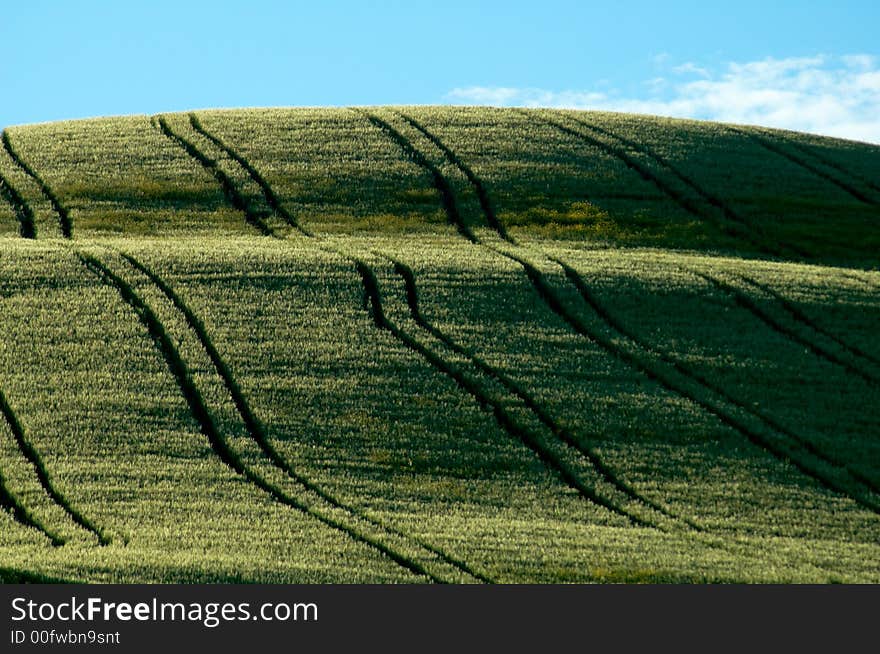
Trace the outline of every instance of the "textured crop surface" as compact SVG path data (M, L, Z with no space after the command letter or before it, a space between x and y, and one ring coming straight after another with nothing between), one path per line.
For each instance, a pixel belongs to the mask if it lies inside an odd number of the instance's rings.
M762 128L592 112L411 107L345 109L221 110L10 127L3 132L0 173L0 581L343 583L880 583L880 147Z

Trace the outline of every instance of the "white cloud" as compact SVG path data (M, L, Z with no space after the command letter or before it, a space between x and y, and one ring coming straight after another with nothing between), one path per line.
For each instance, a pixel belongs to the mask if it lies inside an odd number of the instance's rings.
M655 78L646 82L647 97L626 97L614 91L565 90L555 91L536 88L474 87L453 89L445 98L449 101L468 104L610 110L770 126L880 143L880 64L874 55L857 54L841 57L815 56L728 63L719 71L690 62L671 67L671 73L701 77L689 81Z

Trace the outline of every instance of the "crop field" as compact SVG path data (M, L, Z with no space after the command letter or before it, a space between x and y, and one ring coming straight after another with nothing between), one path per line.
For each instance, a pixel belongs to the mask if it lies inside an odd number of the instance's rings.
M230 110L86 120L6 128L0 163L0 581L351 583L880 583L880 146L760 128L597 112L441 107Z

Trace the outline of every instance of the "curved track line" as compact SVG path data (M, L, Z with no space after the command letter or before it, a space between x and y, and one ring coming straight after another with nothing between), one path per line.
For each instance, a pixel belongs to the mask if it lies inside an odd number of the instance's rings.
M740 279L774 298L794 319L835 342L841 347L856 356L880 366L880 359L848 343L838 336L819 325L780 293L771 287L743 274L736 274Z
M880 380L864 371L841 359L829 351L787 327L768 314L747 295L733 286L710 274L694 270L688 270L693 274L703 279L733 298L737 305L745 309L775 332L789 340L806 348L817 357L842 368L847 372L860 378L872 385L880 385Z
M190 141L173 131L163 116L159 116L156 123L163 134L184 149L190 157L202 165L219 183L227 199L233 207L243 212L247 222L256 228L265 236L272 236L273 232L260 217L251 210L248 202L239 192L234 183L222 170L217 163L202 152Z
M252 413L247 419L241 411L251 412L241 395L242 404L235 400L236 405L251 436L276 467L325 501L378 528L396 536L410 541L462 572L484 583L495 583L492 579L473 569L466 563L455 558L443 550L371 517L364 512L345 504L309 480L295 472L286 460L273 447L264 432L261 424ZM271 197L279 204L276 213L304 236L313 238L312 234L300 226L295 220L281 205L268 183L248 161L246 166L241 166L261 189L265 198ZM233 160L240 164L247 161L223 141L210 133L199 123L198 131ZM191 146L210 167L216 167L216 163L198 150L196 145ZM267 235L283 241L272 228L267 226ZM350 258L345 255L323 246L318 246L344 258ZM248 211L247 202L243 201L243 207L236 207L244 213ZM226 177L236 194L241 197L230 178ZM229 374L232 385L237 386L232 378ZM190 318L184 313L185 318L190 322ZM205 332L206 342L210 342ZM144 273L151 277L144 268ZM175 300L170 301L177 306ZM130 260L130 264L137 266Z
M780 156L820 178L836 186L863 203L876 206L880 203L868 197L847 183L837 179L833 176L801 158L792 154L771 141L765 136L728 125L728 130L749 138L768 150Z
M816 146L807 146L785 137L777 136L777 138L784 141L797 150L827 166L834 169L853 180L865 185L875 191L880 192L880 186L869 179L862 176L849 170L843 165L816 151Z
M398 115L432 142L466 177L476 191L480 205L489 226L497 232L502 239L514 245L514 240L507 232L502 222L498 219L486 190L480 179L476 176L468 165L451 149L445 143L410 116L398 111ZM387 129L393 129L388 124Z
M470 394L482 405L491 409L501 427L509 434L522 442L574 489L587 499L642 526L653 527L650 523L624 513L603 499L596 496L594 492L583 484L571 470L551 452L545 449L532 434L522 429L507 413L500 404L491 399L473 382L434 352L420 344L408 334L386 319L382 308L377 279L371 268L361 260L322 245L318 246L353 262L361 276L365 290L365 299L371 304L376 327L388 331L404 345L427 360L434 367L454 380L464 390ZM449 206L458 218L449 220L458 228L460 233L476 242L476 238L463 223L458 214L452 190L440 172L435 168L413 147L408 152L429 167L434 182L440 185L441 195L450 202ZM377 119L373 124L405 142L405 138L384 121ZM251 177L259 185L266 184L262 176Z
M83 583L79 581L47 576L41 573L33 572L26 570L16 569L4 567L0 567L0 584L62 584Z
M15 521L25 527L35 529L45 536L49 540L52 545L56 547L64 545L66 541L61 537L51 532L37 519L32 515L14 493L7 487L5 477L0 469L0 507L10 512Z
M64 238L72 238L72 222L69 211L53 191L37 172L23 159L13 146L9 137L8 130L4 129L2 133L2 143L4 148L15 163L20 168L35 181L58 215L60 228Z
M118 276L94 256L77 252L78 257L85 267L115 289L126 303L133 309L142 323L147 329L156 347L166 362L204 436L219 459L231 469L277 501L319 521L329 527L344 533L354 540L373 548L394 562L418 576L423 576L437 583L444 582L407 557L333 519L322 515L289 495L254 471L238 457L216 425L184 361L165 328L151 308L124 279Z
M722 408L709 401L702 399L649 364L589 328L567 309L539 270L519 256L502 251L490 246L484 246L520 264L544 302L578 333L594 342L606 351L654 380L669 391L684 397L699 406L742 435L755 445L782 461L787 462L827 489L848 497L860 505L880 515L880 503L856 494L833 478L796 458L741 422ZM634 340L607 320L611 316L588 291L586 285L574 269L555 259L550 259L563 267L569 280L575 284L585 301L609 327L627 337L638 346L661 357L668 356L639 341ZM676 361L672 365L679 373L710 390L715 390L703 380ZM827 465L836 466L804 445L798 436L795 441ZM415 150L414 146L397 132L399 138L406 141L410 150ZM779 433L789 437L790 432L777 429ZM751 414L769 424L767 420L758 414ZM728 399L728 394L720 392L721 397ZM421 160L426 160L424 154L419 153ZM575 134L574 130L558 126ZM445 186L449 188L448 182L444 179Z
M605 481L632 500L638 502L671 519L681 521L697 531L706 531L703 527L686 517L676 515L666 507L640 494L631 486L620 478L606 465L595 451L576 437L552 417L531 394L504 373L489 364L481 358L473 354L427 320L419 310L418 293L414 272L407 265L390 257L382 254L393 263L396 273L404 280L408 307L414 322L459 355L468 358L477 369L498 381L505 389L524 403L552 433L568 446L575 449L582 454ZM633 517L627 512L627 517Z
M766 243L766 236L759 226L735 212L727 203L717 196L709 192L665 158L649 147L625 137L610 129L592 123L579 116L568 115L570 120L586 128L615 140L653 159L657 164L666 169L683 183L694 191L709 204L722 212L727 219L744 227L752 232L752 238L746 241L767 253L776 256L783 255L787 250L799 257L807 259L812 258L810 254L788 243L780 243L781 248ZM679 194L671 195L664 188L660 189L685 210L701 218L712 220L701 211L694 213L695 207L689 203L681 204ZM612 148L620 159L623 155L622 151Z
M702 220L707 220L712 223L727 235L748 243L759 251L776 256L782 256L782 252L759 239L752 234L754 227L744 221L731 224L717 219L703 211L689 199L664 181L652 171L622 150L611 146L593 137L539 114L528 113L527 116L536 118L541 121L568 135L584 142L612 157L621 161L629 168L635 172L644 180L650 183L690 214Z
M102 529L98 527L71 504L69 500L54 486L49 473L39 453L26 437L24 430L15 413L4 395L0 390L0 411L8 425L19 450L32 467L43 489L52 500L56 504L79 526L96 536L101 545L107 545L112 541Z
M858 504L880 515L880 503L855 495L852 491L821 471L813 468L776 445L741 422L722 408L709 401L703 399L635 355L628 352L589 328L567 310L539 271L526 262L521 260L540 293L545 296L545 301L579 333L598 344L608 352L644 374L672 393L682 396L717 418L724 424L732 428L757 446L781 461L788 463L827 489L846 496ZM632 341L646 351L652 352L674 367L676 371L712 391L741 408L728 394L714 385L708 385L702 376L691 374L679 363L664 353L638 341ZM819 455L812 444L786 430L781 429L765 417L749 411L754 416L764 421L780 433L791 438L811 454L826 464L841 467Z
M195 113L190 113L189 118L192 128L211 142L242 167L256 184L260 187L268 206L291 226L305 236L312 236L284 207L274 192L271 186L259 172L242 156L218 137L205 129Z
M440 193L443 207L447 215L450 224L454 226L461 235L469 241L476 244L478 240L471 230L464 222L459 212L452 188L439 169L435 166L400 133L384 120L368 112L360 110L366 119L376 127L387 134L393 142L397 144L412 161L431 175L433 185Z
M446 553L385 524L371 518L365 513L349 505L326 491L306 477L297 472L273 445L267 434L264 426L254 413L232 373L212 342L203 323L185 303L172 287L147 266L129 254L119 252L120 256L136 269L145 275L166 297L181 314L199 341L229 393L238 412L251 438L273 465L297 483L332 506L342 510L371 525L403 539L409 540L440 558L460 571L486 583L492 583L492 581L473 570L466 564L455 559Z
M666 351L652 346L617 320L598 300L578 273L565 262L549 257L562 267L566 275L581 295L584 301L613 329L643 349L654 353L664 362L681 374L714 393L730 404L756 418L773 430L787 437L799 445L807 452L830 466L844 470L854 479L860 482L875 493L880 494L880 487L869 479L854 470L837 458L824 452L808 439L799 435L762 412L754 409L731 395L719 385L694 370ZM702 277L700 273L683 268L687 272Z
M11 206L19 223L19 234L22 238L35 239L37 235L33 211L21 195L6 177L0 173L0 194Z

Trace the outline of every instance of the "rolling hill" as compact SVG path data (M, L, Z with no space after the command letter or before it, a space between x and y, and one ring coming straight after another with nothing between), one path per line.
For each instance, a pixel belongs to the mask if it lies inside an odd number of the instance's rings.
M86 120L7 128L0 155L0 578L11 581L376 583L725 582L880 582L880 146L761 128L596 112L471 108L385 108L230 110Z

